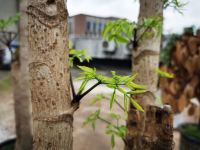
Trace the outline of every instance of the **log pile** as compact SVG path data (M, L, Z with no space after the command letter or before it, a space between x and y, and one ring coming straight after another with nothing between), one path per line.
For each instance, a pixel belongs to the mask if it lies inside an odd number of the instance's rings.
M173 46L171 53L171 61L169 66L161 66L161 70L171 73L172 73L176 76L175 77L171 79L163 78L160 79L160 87L162 91L162 93L161 98L164 104L169 104L172 106L174 113L182 112L185 107L190 103L190 99L194 97L197 97L200 101L200 30L199 28L196 35L194 35L190 33L184 33L179 40L177 40Z

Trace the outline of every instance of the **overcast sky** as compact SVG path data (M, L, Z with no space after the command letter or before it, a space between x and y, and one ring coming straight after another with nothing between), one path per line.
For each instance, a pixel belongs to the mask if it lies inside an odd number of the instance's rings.
M124 18L128 18L128 19L136 21L138 16L139 9L139 5L138 2L134 2L137 0L67 0L69 14L71 15L75 15L81 13L83 13L91 15L108 17L109 16ZM200 27L200 0L187 0L188 4L184 9L183 11L183 15L169 8L166 10L164 10L164 19L165 17L164 26L164 33L172 33L176 32L181 33L183 28L188 26L195 25L196 27Z

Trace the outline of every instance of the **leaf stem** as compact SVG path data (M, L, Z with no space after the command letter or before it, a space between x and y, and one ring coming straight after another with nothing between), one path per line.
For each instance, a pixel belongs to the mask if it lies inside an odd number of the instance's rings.
M107 124L112 124L112 123L104 119L105 118L98 117L99 120Z
M118 108L121 108L124 112L125 110L121 104L117 101L114 102L120 107Z

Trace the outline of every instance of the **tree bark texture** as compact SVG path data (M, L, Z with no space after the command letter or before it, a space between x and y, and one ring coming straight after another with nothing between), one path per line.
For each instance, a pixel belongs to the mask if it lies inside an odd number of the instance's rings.
M135 49L133 49L132 56L132 71L139 74L135 80L136 83L146 85L149 92L132 97L144 108L145 111L147 111L146 107L149 107L149 105L155 105L155 95L154 95L157 90L157 86L158 76L155 70L159 65L159 54L161 42L161 35L157 36L158 35L153 34L153 36L144 38L139 40ZM148 120L151 119L147 117L148 113L141 113L134 109L131 105L128 116L127 126L128 126L127 140L128 146L127 144L125 150L135 150L144 149L153 150L152 147L153 143L151 140L158 137L158 135L153 135L153 132L157 132L157 128L152 129L152 131L146 129L148 125ZM139 24L141 23L146 19L150 17L163 17L163 0L140 0L140 9L139 16L138 20ZM145 29L140 29L137 33L137 37L139 37L145 32L153 32L153 30L149 30L145 31ZM147 144L147 148L144 143L151 143L151 146ZM146 138L146 133L151 135Z
M13 58L13 59L12 63L11 68L13 83L14 89L13 87L14 97L15 121L16 125L16 136L17 138L15 148L17 150L31 150L32 148L32 139L31 118L31 106L30 97L29 82L28 67L28 63L29 55L28 50L27 29L28 19L27 15L25 11L26 9L27 1L24 0L19 3L21 17L20 18L19 29L19 33L20 49L16 51L15 55L11 57Z
M129 121L127 125L129 133L132 133L130 137L129 135L126 137L127 143L125 147L125 150L154 150L172 150L173 148L173 114L170 106L165 106L161 108L157 106L148 105L146 108L145 115L140 115L139 111L134 109L131 109L129 113L128 119L133 121L131 122ZM143 125L140 125L143 123L143 119L145 123L144 129L143 130ZM140 135L137 133L139 132L143 133Z
M72 139L73 121L73 117L71 111L71 105L69 77L68 50L67 20L68 15L64 0L30 0L28 6L27 11L29 15L29 43L31 54L31 62L29 66L29 70L31 78L31 89L33 117L33 150L72 150Z
M153 37L145 37L145 38L138 41L138 46L137 48L133 50L132 57L132 70L134 73L138 73L138 75L135 81L140 84L146 85L149 91L153 92L154 94L157 90L158 76L155 70L159 65L159 55L161 44L161 35L156 36L154 33ZM154 17L163 17L163 0L155 0L151 1L147 0L140 0L140 11L138 20L140 24L145 18ZM147 94L142 94L140 98L139 97L140 104L144 107L148 104L154 104L155 98L151 93L145 93ZM143 32L145 31L138 31L138 38ZM151 30L147 30L147 32L154 32Z

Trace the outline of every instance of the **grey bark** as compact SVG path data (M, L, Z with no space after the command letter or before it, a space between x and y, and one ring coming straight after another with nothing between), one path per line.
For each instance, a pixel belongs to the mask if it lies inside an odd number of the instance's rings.
M21 14L21 16L19 24L19 38L20 48L15 54L15 56L13 56L13 61L11 67L12 76L14 88L14 104L15 114L16 132L16 136L17 138L15 148L17 150L31 150L32 148L32 138L31 119L30 92L29 87L28 64L29 54L28 50L27 29L27 16L25 11L26 9L26 3L28 3L24 0L22 1L21 1L19 5Z
M133 50L132 57L132 71L135 73L139 73L137 77L134 81L139 84L147 85L149 92L147 92L134 97L138 102L144 109L146 112L146 108L150 105L155 105L155 93L157 90L157 86L158 76L155 70L159 64L159 55L161 40L161 35L159 36L155 36L146 38L139 40L137 48ZM146 135L153 135L149 138L154 138L153 132L157 132L155 128L152 132L146 131L146 124L148 117L146 113L139 112L132 107L130 107L127 124L128 130L127 136L126 138L128 143L125 147L126 150L152 149L152 146L145 147L145 143L149 143L151 139L147 138L146 139ZM140 10L138 20L139 23L143 22L144 19L150 17L163 17L163 0L140 0ZM144 31L140 30L139 29L137 37L141 37L140 36ZM154 32L150 30L149 32Z
M67 21L68 14L66 9L64 0L29 0L29 4L27 8L27 11L29 15L29 43L31 55L31 61L29 65L29 70L31 78L30 82L31 84L31 96L33 115L33 150L72 150L73 112L71 105L69 77L68 50Z

